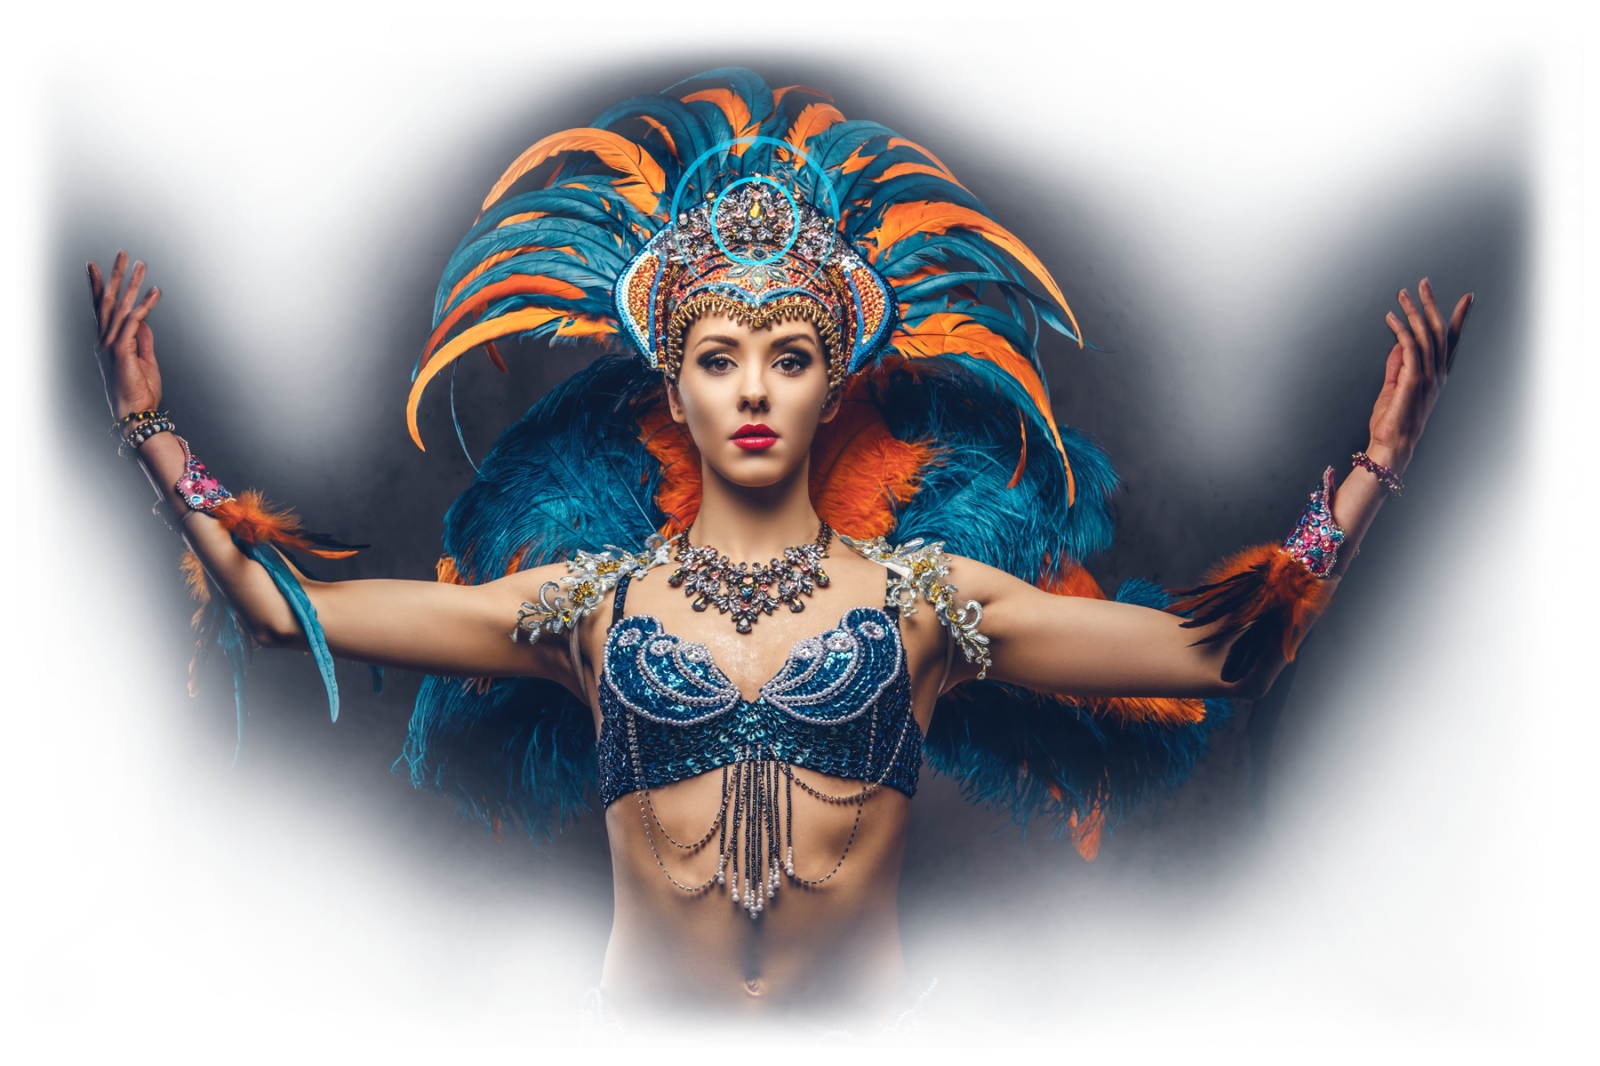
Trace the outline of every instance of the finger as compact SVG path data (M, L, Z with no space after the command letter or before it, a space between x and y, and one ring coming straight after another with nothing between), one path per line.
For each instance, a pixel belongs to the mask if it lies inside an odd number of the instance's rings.
M102 342L106 342L109 332L109 326L112 315L112 310L120 290L127 261L126 251L120 250L114 260L112 274L108 283L104 286L98 310L98 318Z
M1432 339L1419 309L1407 290L1402 288L1398 294L1398 298L1410 327L1419 355L1420 368L1425 377L1431 380L1435 375Z
M1391 349L1386 362L1385 383L1386 387L1397 385L1403 363L1403 348L1397 342Z
M88 280L91 290L92 301L97 314L103 290L103 280L96 264L91 260L87 265Z
M154 349L153 332L147 323L140 321L137 328L136 337L137 356L140 363L149 364L154 362Z
M128 318L139 298L139 287L144 284L144 263L134 262L132 271L128 272L128 280L122 284L122 292L117 297L117 304L110 318L110 324L107 328L107 335L123 338L123 327L128 324Z
M1423 311L1428 324L1434 358L1438 372L1443 373L1448 350L1445 325L1438 309L1430 279L1424 278L1419 284Z
M141 322L159 301L161 294L159 287L152 287L144 299L129 315L130 321Z
M152 288L144 300L127 316L119 336L119 344L133 339L139 330L150 330L144 320L146 316L159 300L160 296L160 288Z
M1402 361L1403 369L1419 376L1423 374L1420 362L1420 358L1414 336L1406 321L1394 313L1390 311L1386 316L1386 323L1395 335L1398 344L1402 350Z
M1464 325L1475 299L1474 294L1470 293L1463 296L1458 302L1452 314L1449 326L1447 341L1446 374L1453 365Z
M135 263L127 284L117 305L114 323L117 332L121 333L121 327L137 301L145 274L145 264L141 261Z

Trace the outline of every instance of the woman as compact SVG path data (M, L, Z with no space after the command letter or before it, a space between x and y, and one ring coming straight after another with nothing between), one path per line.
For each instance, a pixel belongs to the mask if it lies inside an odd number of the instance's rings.
M337 710L331 656L426 672L406 752L415 784L449 793L491 824L511 817L535 832L566 815L598 783L613 859L617 911L601 982L607 1016L628 1020L695 1010L883 1025L903 1007L904 977L895 912L899 866L921 757L1021 816L1049 816L1092 858L1106 819L1186 777L1231 700L1262 695L1327 602L1387 493L1395 489L1442 387L1472 298L1462 297L1446 324L1426 280L1387 320L1395 336L1365 450L1335 491L1331 468L1289 540L1244 551L1179 599L1132 581L1108 602L1080 565L1109 539L1105 501L1115 482L1103 454L1052 417L1035 351L1041 325L1078 341L1076 324L1049 272L926 150L875 124L847 121L821 93L801 86L773 90L748 71L720 70L610 109L589 128L558 133L529 148L496 185L445 273L407 411L412 433L423 388L462 354L509 336L597 342L625 353L599 359L509 428L447 520L439 583L311 580L290 551L339 556L347 550L217 483L163 414L141 264L89 268L113 417L194 549L191 579L210 607L203 635L241 665L246 641L314 652Z

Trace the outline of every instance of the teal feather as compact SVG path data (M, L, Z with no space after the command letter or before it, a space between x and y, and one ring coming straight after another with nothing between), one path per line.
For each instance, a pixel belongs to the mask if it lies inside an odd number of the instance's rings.
M245 682L250 648L237 618L231 607L224 602L219 592L214 591L211 604L220 604L224 617L216 638L231 666L235 699L236 721L236 747L232 764L237 765L244 739L247 715Z
M232 539L240 551L264 567L287 602L301 626L324 684L329 704L330 719L336 723L339 710L339 696L333 660L315 610L300 584L276 548L265 544L251 544L236 536Z

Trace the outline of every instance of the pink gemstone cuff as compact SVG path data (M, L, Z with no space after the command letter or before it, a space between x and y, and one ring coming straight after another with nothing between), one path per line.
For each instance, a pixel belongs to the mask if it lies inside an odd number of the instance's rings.
M190 453L187 442L180 437L178 439L183 446L187 461L185 475L174 484L175 492L189 510L203 512L211 512L225 502L233 498L232 493L223 486L218 479L207 470L206 466Z
M1321 486L1313 493L1293 532L1283 545L1283 550L1317 577L1325 577L1334 567L1339 546L1345 540L1346 532L1335 522L1331 509L1334 473L1334 468L1329 466L1324 473Z

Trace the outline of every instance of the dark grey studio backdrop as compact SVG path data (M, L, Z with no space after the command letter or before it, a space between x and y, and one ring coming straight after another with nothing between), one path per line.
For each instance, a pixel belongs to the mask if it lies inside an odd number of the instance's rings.
M1406 499L1385 509L1333 611L1307 647L1291 697L1271 721L1242 712L1181 794L1122 823L1091 865L1038 828L1023 839L1002 814L965 805L950 782L924 774L905 865L901 918L910 962L975 1000L1002 993L1021 1016L1075 1022L1105 1006L1070 975L1122 964L1155 973L1204 970L1205 932L1287 857L1318 851L1319 832L1349 813L1384 810L1384 790L1408 794L1403 775L1357 773L1375 747L1396 744L1396 707L1370 677L1404 674L1450 625L1428 606L1460 579L1459 530L1468 519L1492 520L1482 493L1523 458L1530 203L1525 101L1513 96L1465 148L1394 168L1375 160L1366 185L1303 208L1318 246L1271 249L1294 272L1263 295L1212 304L1208 274L1177 278L1163 268L1165 234L1146 220L1185 211L1186 164L1173 158L1166 202L1111 197L1088 159L1047 172L986 132L980 117L919 112L914 91L792 58L756 65L772 83L825 86L848 116L871 116L931 147L1052 268L1096 352L1052 344L1043 355L1058 416L1103 441L1122 474L1117 547L1090 567L1107 590L1131 575L1179 586L1229 550L1286 532L1321 468L1359 447L1389 341L1381 320L1398 287L1429 273L1441 294L1479 297L1458 372L1408 478ZM263 251L189 222L156 158L120 194L96 185L92 148L63 110L54 190L55 425L105 514L122 516L101 553L108 595L144 603L127 644L136 666L101 666L88 656L83 670L109 689L135 684L163 742L139 774L172 829L165 838L259 936L194 943L175 929L159 935L202 971L251 966L254 951L294 961L292 978L262 978L233 1009L242 1023L260 1012L335 1011L325 996L352 983L421 1019L469 1014L511 1039L528 1017L557 1012L596 975L609 919L610 881L601 818L591 814L540 847L509 833L499 842L452 817L453 805L392 774L418 678L394 671L382 697L368 694L364 667L340 663L343 715L331 726L313 665L302 656L259 654L251 671L249 739L231 771L234 730L228 678L212 669L194 700L184 695L188 605L173 569L177 542L150 517L143 479L91 442L104 420L81 279L84 261L125 246L147 259L166 296L153 320L171 408L201 455L234 487L260 486L327 532L373 546L349 562L322 565L327 576L431 578L442 514L472 475L454 440L441 381L421 406L426 454L407 442L402 416L409 367L427 331L434 284L486 188L510 159L544 133L581 124L623 95L654 90L723 57L698 57L645 69L591 71L558 99L505 90L500 111L458 131L422 131L363 202L319 204L316 157L307 157L291 195L332 216L373 215L299 252L347 260L338 330L304 328L289 296L273 336L238 337L231 314L257 298ZM457 395L468 446L480 460L497 432L592 356L589 351L508 346L509 378L475 355L463 360ZM1433 745L1406 754L1423 773L1451 780L1498 769L1447 766ZM1453 807L1385 810L1384 819L1437 825ZM292 375L238 352L294 351ZM279 253L269 287L276 300L295 289ZM1213 228L1218 266L1244 253ZM1389 152L1379 137L1354 151ZM225 294L197 307L196 291Z

